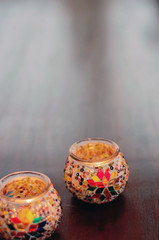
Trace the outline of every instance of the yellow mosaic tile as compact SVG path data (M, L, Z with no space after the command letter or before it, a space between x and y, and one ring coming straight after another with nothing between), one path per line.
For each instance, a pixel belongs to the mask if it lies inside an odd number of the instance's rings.
M117 171L113 171L115 172L111 173L111 175L110 179L112 179L116 177L117 175Z
M27 224L31 224L34 218L33 214L32 213L29 208L25 208L21 210L19 214L19 218L21 221L22 222Z
M104 185L106 186L108 183L107 179L104 177L103 182Z
M94 181L95 182L100 182L101 181L97 176L93 176L92 178Z

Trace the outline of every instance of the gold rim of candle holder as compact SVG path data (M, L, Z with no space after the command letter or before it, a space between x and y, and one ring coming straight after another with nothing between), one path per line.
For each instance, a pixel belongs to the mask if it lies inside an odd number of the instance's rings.
M69 155L74 159L84 164L91 165L99 165L104 163L108 163L112 161L115 157L117 157L120 151L120 149L118 145L113 141L109 139L99 138L85 138L87 139L80 140L72 144L69 150ZM95 141L93 142L97 141L101 142L100 141L107 143L108 143L112 146L114 147L115 151L110 157L105 158L95 161L92 162L91 160L85 160L79 157L73 153L73 149L75 149L80 143L87 142L92 142Z
M32 197L28 197L20 199L15 197L13 197L11 198L0 193L0 198L1 198L6 201L9 202L20 204L27 203L29 204L30 203L37 200L43 196L47 193L49 189L52 184L50 178L44 174L39 172L31 171L18 171L20 172L15 172L7 175L0 179L0 190L2 186L4 181L8 178L13 176L12 181L16 175L19 177L18 175L27 176L27 174L31 174L38 178L39 175L39 179L43 181L46 185L46 186L42 191L42 192Z

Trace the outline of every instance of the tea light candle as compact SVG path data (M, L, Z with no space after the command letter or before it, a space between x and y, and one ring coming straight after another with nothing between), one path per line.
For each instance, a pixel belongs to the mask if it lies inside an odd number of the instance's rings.
M70 148L68 157L66 161L64 172L64 178L67 188L72 192L74 196L86 202L99 204L108 202L113 200L123 192L128 181L129 171L128 165L121 152L118 145L112 141L104 139L93 138L89 139L82 140L73 144Z
M21 172L13 173L5 177L0 180L0 232L2 236L6 239L38 239L42 240L48 238L55 230L58 225L60 219L62 214L61 205L61 201L59 196L57 192L53 186L50 180L46 175L39 173L29 171L31 172Z

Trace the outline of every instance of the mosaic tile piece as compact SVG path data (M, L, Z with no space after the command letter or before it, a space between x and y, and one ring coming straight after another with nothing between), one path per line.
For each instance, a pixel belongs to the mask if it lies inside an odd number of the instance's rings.
M16 217L14 218L9 219L14 223L17 224L17 223L21 223L21 221Z
M39 222L38 229L42 228L46 225L46 221L44 221L40 223Z
M101 196L101 194L96 194L91 197L94 199L99 199Z
M103 195L101 195L100 200L103 201L105 200L105 196Z
M10 196L12 192L13 191L9 191L6 195L6 196Z
M97 188L95 187L91 187L89 186L87 190L89 191L93 191Z
M115 184L115 180L113 179L109 181L108 186L109 187L113 186Z
M18 230L24 230L25 228L23 224L21 223L16 223L18 224L14 224L15 228Z
M31 224L34 218L33 214L32 213L29 208L26 208L22 209L19 213L19 218L21 221L22 222L27 224Z
M25 234L25 239L30 239L30 234L29 236L26 232Z
M104 194L107 200L110 201L112 196L111 195L107 188L104 190Z
M108 183L108 180L105 178L107 177L104 177L103 182L103 183L106 187Z
M11 234L11 236L16 236L17 234L17 232L16 231L12 231Z
M110 173L106 170L105 172L105 176L108 181L109 181L110 177Z
M97 177L99 176L93 176L92 178L94 182L99 182L101 180Z
M111 195L115 196L113 195L117 195L119 194L115 191L111 191L111 193L110 191Z
M39 233L38 232L35 236L35 239L43 237L43 235ZM32 239L33 239L33 238L32 237Z
M16 230L12 224L7 224L7 227L11 230Z
M96 186L96 182L95 184L94 180L91 179L87 180L87 181L90 187L95 187Z
M21 237L25 235L25 232L19 232L15 235L17 235L17 237Z
M98 172L97 173L98 178L100 178L100 180L103 180L104 175L103 171L99 168Z
M36 232L38 228L38 224L34 224L30 225L28 232L31 233L32 232Z
M34 218L33 223L39 223L41 219L41 216Z
M106 186L101 182L97 182L96 185L98 188L104 188Z
M96 194L101 194L103 192L104 188L99 188L96 190Z
M108 187L108 190L111 191L109 192L114 191L114 187L112 186L110 187Z
M115 184L114 187L115 191L116 191L120 190L120 185L119 184Z
M41 228L36 231L39 233L44 233L48 230Z
M111 173L111 175L110 179L114 179L117 175L117 171L115 171Z

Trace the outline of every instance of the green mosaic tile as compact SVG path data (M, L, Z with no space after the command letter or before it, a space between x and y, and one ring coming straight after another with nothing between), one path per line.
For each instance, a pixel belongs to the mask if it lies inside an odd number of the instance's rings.
M115 190L114 189L114 188L115 187L112 186L108 187L108 188L110 192Z
M101 201L105 200L105 196L103 194L100 198Z
M110 191L111 195L117 195L119 194L115 191L111 191L111 193Z
M97 187L92 187L88 186L90 187L86 190L90 191L94 191L96 188Z
M33 223L39 223L41 219L41 216L40 216L36 218L34 218Z
M101 194L105 188L99 188L96 190L96 194Z
M14 226L11 224L7 224L8 228L11 230L15 230Z

